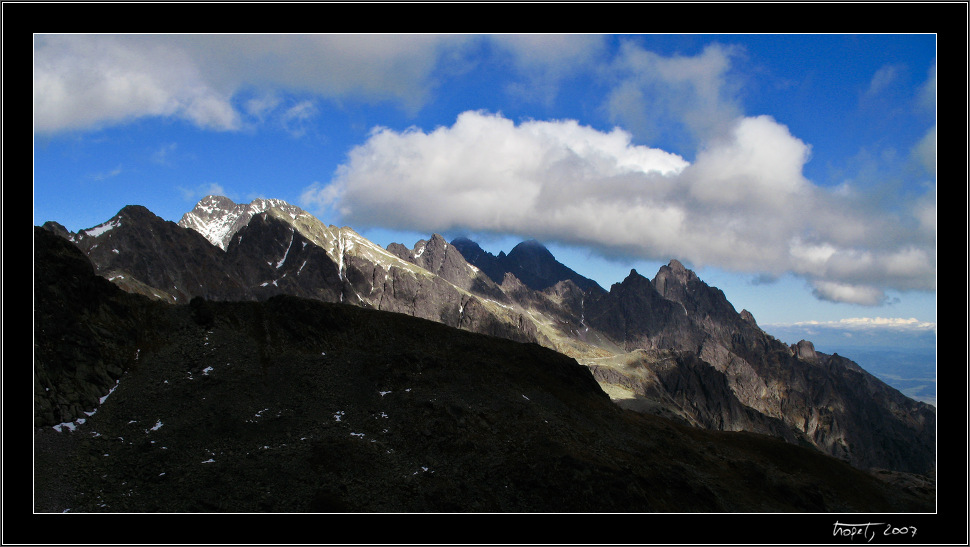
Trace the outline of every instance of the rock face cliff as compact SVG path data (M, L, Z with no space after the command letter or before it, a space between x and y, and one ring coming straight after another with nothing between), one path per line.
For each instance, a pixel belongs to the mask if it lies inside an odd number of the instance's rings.
M604 295L587 301L586 321L631 352L643 350L676 352L676 382L671 384L669 359L641 358L635 361L657 373L658 378L633 390L633 399L657 399L656 386L663 386L662 392L682 401L666 408L701 426L769 432L790 439L808 442L824 451L862 468L889 468L921 473L932 471L935 463L936 415L934 407L908 398L843 357L816 352L809 341L787 346L761 330L749 312L738 313L719 290L706 284L675 260L660 269L652 282L634 272ZM707 395L717 391L722 379L734 402L735 398L748 412L740 415L733 406ZM784 424L785 434L778 430L779 422ZM751 419L750 410L761 415Z
M158 218L143 207L130 206L102 225L73 234L51 222L45 229L75 243L93 263L97 273L130 292L177 304L187 304L194 296L210 300L262 301L283 294L409 315L464 330L545 346L587 365L601 385L622 406L669 417L699 428L767 433L795 444L809 445L863 469L880 468L919 473L932 472L935 463L936 419L934 407L908 399L843 357L816 352L807 341L789 346L761 331L751 313L736 310L719 289L709 286L675 259L660 269L652 280L635 271L606 291L556 261L544 247L531 241L495 258L467 239L448 242L437 233L409 248L396 242L384 249L346 227L328 226L296 207L272 199L244 207L220 197L201 201L186 228ZM79 406L62 406L44 420L70 421L78 417ZM213 228L232 225L231 234Z
M35 510L39 512L704 512L908 512L933 510L932 490L918 484L903 490L822 453L764 435L712 431L621 408L611 402L586 366L547 348L469 332L416 317L286 295L259 300L229 302L193 297L188 305L173 305L122 291L99 276L78 248L44 229L35 230L35 366L37 425L82 410L81 419L35 430Z

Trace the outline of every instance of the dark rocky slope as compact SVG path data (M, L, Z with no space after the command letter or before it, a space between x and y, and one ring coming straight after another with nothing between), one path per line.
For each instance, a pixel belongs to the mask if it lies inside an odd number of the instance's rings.
M707 285L677 261L672 261L651 281L634 271L621 283L614 284L609 293L589 296L585 304L586 322L633 352L667 350L681 355L675 376L663 360L647 359L638 363L665 380L651 384L669 398L686 402L668 405L667 409L683 415L685 409L697 418L690 421L704 426L726 424L725 429L740 429L777 434L784 438L804 439L827 453L842 458L863 469L884 468L915 473L933 473L936 460L936 410L932 406L908 398L843 357L815 352L810 342L803 341L791 348L762 331L748 311L737 312L719 289ZM721 399L735 399L748 408L742 413ZM723 384L731 393L711 397ZM658 400L646 388L637 393ZM682 359L689 357L692 364L686 367ZM764 416L752 419L751 410ZM787 431L777 430L782 423Z
M68 384L89 416L72 431L35 428L35 509L39 511L104 512L618 512L933 511L933 496L918 484L903 490L817 451L758 434L706 431L659 417L624 410L611 403L586 367L546 348L468 332L406 315L280 295L263 302L219 302L196 299L188 306L172 305L125 293L95 276L82 253L63 239L39 229L35 231L37 407L56 408Z

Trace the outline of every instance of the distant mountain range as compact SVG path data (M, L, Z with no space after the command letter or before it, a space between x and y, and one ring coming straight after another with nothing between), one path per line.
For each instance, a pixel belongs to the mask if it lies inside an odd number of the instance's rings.
M582 363L618 406L704 429L760 433L818 450L860 468L924 474L936 471L936 413L934 407L908 398L843 356L819 353L808 340L790 346L763 332L748 311L737 312L719 289L708 285L674 259L650 279L635 271L606 290L560 263L537 241L523 242L507 254L491 255L466 238L448 242L437 233L409 248L396 242L383 249L347 227L327 226L302 209L278 200L259 200L241 206L224 197L208 196L176 223L163 220L142 206L128 206L99 226L72 234L54 221L42 227L73 243L90 261L95 272L126 291L171 304L229 301L263 302L285 295L408 315L467 331L543 346ZM94 409L133 361L104 361L102 371L83 377L73 374L43 374L37 386L35 422L39 428L74 422Z

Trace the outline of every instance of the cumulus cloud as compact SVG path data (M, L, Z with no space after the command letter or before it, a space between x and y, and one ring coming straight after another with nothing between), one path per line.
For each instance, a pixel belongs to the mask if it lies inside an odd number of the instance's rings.
M883 234L899 219L846 208L843 196L816 187L801 174L811 148L790 133L786 127L767 116L737 118L725 135L704 145L693 163L663 150L633 144L630 134L617 128L605 133L569 120L514 122L498 114L471 111L461 114L453 125L426 132L416 127L401 132L376 127L365 143L353 149L330 183L305 188L301 204L311 209L333 208L347 222L362 226L379 226L425 232L456 230L510 234L591 247L603 255L665 260L672 258L758 275L778 275L789 271L808 279L820 299L875 305L885 302L885 288L935 290L935 250L905 239L890 239Z
M258 115L276 106L270 102L273 88L315 94L329 98L352 97L367 101L392 101L413 112L425 104L435 85L433 71L446 46L458 49L469 37L425 35L37 35L34 43L34 130L42 135L68 130L96 128L148 116L178 117L207 130L236 130L243 126L245 113ZM247 101L241 111L232 100L244 90L258 90L260 99Z

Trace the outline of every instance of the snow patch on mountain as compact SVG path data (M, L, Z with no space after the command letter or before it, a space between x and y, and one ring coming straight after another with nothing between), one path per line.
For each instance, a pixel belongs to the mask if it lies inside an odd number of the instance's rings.
M241 228L247 224L254 215L273 209L277 209L295 221L298 217L308 214L300 208L278 199L257 199L247 204L237 204L227 197L210 195L199 201L195 207L181 218L178 225L198 232L214 245L225 250L233 235Z
M97 237L112 229L120 226L121 224L120 219L116 218L111 220L93 228L84 231L84 235L92 237Z

